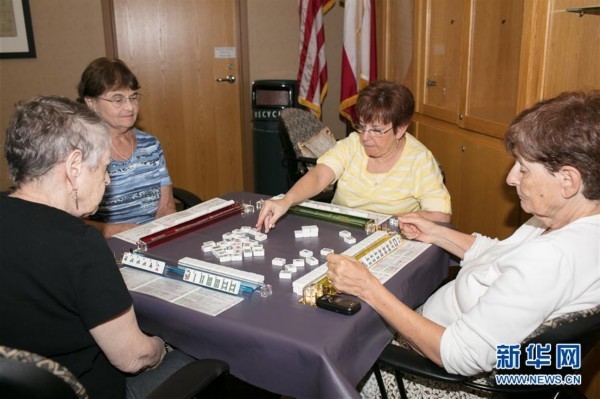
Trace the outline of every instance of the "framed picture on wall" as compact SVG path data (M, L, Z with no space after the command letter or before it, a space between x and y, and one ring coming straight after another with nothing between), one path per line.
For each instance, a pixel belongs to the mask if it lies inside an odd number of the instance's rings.
M0 59L19 58L36 58L36 53L29 4L29 0L0 0Z

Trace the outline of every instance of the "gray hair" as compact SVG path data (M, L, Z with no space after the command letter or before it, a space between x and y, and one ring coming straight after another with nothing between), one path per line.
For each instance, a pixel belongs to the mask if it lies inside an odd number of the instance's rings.
M42 96L17 105L6 132L6 138L4 146L4 153L8 163L10 176L17 187L43 176L56 165L65 160L69 153L77 149L82 152L83 160L92 168L98 166L102 157L110 146L110 136L106 125L101 118L83 104L72 101L64 97L56 96Z

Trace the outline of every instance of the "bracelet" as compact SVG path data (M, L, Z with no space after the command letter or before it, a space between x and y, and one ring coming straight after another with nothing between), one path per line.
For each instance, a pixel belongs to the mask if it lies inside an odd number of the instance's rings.
M164 342L164 345L166 353L168 353L172 351L173 351L173 349L168 343Z
M165 351L165 353L168 353L172 351L173 349L165 340L160 337L156 336L156 338L160 339L162 341Z

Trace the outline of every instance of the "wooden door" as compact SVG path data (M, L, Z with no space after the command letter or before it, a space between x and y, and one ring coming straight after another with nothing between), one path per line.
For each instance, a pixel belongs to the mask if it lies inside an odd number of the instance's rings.
M183 187L206 199L229 192L243 190L241 100L241 67L239 0L112 0L115 55L129 65L139 80L143 97L137 127L156 136L163 145L169 170L175 186ZM215 81L231 75L237 79L232 83Z

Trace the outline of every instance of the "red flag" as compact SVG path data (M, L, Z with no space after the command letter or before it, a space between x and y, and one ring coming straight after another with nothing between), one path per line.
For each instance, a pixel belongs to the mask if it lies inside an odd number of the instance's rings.
M325 50L325 37L323 23L323 14L327 12L334 4L336 0L299 0L300 26L300 55L298 75L297 79L298 85L298 102L310 109L320 118L322 103L327 91L327 68Z
M377 78L375 0L346 0L344 8L344 45L342 57L341 92L339 113L351 122L356 122L354 109L359 91Z

